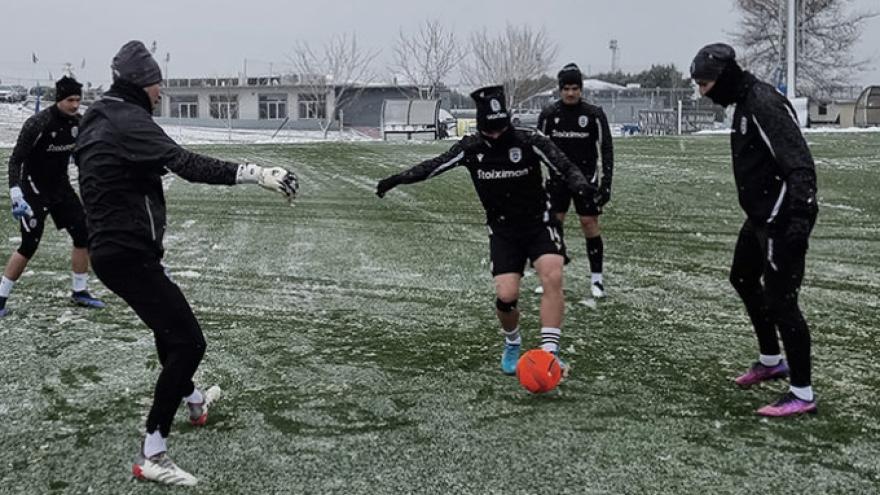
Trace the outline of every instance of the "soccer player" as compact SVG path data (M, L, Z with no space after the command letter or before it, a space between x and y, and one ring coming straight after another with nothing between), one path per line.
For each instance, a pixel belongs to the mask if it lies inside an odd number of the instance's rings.
M136 477L168 484L195 485L196 478L176 465L168 456L166 442L175 413L184 398L191 423L198 426L205 424L214 388L204 392L194 386L192 378L205 352L206 344L198 322L180 288L169 279L161 263L164 251L163 238L166 228L166 210L161 177L169 171L191 182L226 185L255 184L284 195L291 201L296 194L297 182L293 173L281 168L263 168L253 164L236 164L193 153L180 147L152 120L151 113L160 100L161 73L158 65L141 41L132 41L123 45L112 61L113 84L104 97L89 108L82 120L76 153L82 194L89 231L89 249L96 274L105 285L127 303L153 332L162 368L155 387L153 403L146 421L146 436L132 469Z
M585 201L596 192L582 174L549 139L532 129L512 128L502 86L493 86L476 90L470 95L476 103L478 132L465 137L445 153L380 181L376 193L381 198L395 186L422 181L461 165L467 168L481 202L485 209L489 236L491 268L496 290L496 314L500 322L504 339L501 367L504 374L513 374L520 354L521 342L517 305L521 280L527 261L531 261L544 286L540 311L542 348L558 356L564 308L562 284L566 251L557 220L551 213L547 194L544 188L541 163L555 169L563 178L578 201Z
M743 71L738 64L732 47L719 43L705 46L697 54L691 67L691 75L698 85L700 93L722 106L736 104L731 137L734 176L740 204L747 217L740 231L735 249L730 280L743 301L756 333L760 352L759 358L746 373L736 378L734 383L744 388L769 380L790 377L790 390L777 401L757 410L757 414L764 416L787 416L817 412L816 400L811 385L811 344L809 328L798 306L798 294L803 279L808 241L818 213L815 166L809 149L800 130L795 112L787 99L770 85ZM782 358L778 339L781 335L788 361Z
M538 129L553 141L580 170L593 186L598 188L599 193L584 203L575 202L575 207L586 242L586 249L591 275L591 295L597 299L605 296L603 273L604 246L599 223L599 216L611 197L611 190L614 157L612 139L606 115L601 107L589 104L583 98L583 75L576 64L570 63L558 72L560 99L544 108L538 118ZM571 202L571 193L563 181L551 173L548 186L551 196L552 209L562 226ZM596 165L601 158L601 169ZM535 292L542 292L540 286Z
M87 249L87 234L83 206L71 185L68 175L68 166L75 144L80 117L78 113L82 92L82 85L72 78L65 76L56 82L56 103L31 117L24 123L9 161L8 172L13 217L20 224L21 244L9 259L0 282L0 318L11 313L6 304L13 287L38 249L47 216L51 215L57 229L66 229L73 242L71 258L73 276L71 301L80 306L103 309L104 303L90 295L87 288L89 261Z

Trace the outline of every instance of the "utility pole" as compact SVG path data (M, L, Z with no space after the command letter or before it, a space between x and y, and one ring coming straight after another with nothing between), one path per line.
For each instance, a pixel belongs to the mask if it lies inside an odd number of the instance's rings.
M787 0L787 40L786 44L787 50L787 84L786 95L790 100L796 97L796 35L797 0Z

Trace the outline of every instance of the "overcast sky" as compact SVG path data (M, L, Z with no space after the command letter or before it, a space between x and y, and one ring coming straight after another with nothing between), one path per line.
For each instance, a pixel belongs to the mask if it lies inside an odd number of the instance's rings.
M164 67L165 53L170 53L168 71L171 77L237 75L247 58L248 74L266 73L283 71L293 44L302 39L318 46L335 33L355 32L363 46L382 50L378 69L384 68L391 57L391 47L400 27L413 32L426 18L436 18L454 29L463 41L471 31L485 27L498 32L508 22L546 28L560 49L556 67L574 60L585 71L599 72L610 69L609 39L619 40L621 69L638 72L654 63L673 63L685 71L697 49L705 43L728 40L738 21L730 0L450 0L429 2L393 0L338 0L334 1L270 0L153 0L138 2L123 0L90 0L86 2L51 0L11 0L2 7L3 21L0 25L0 78L9 83L18 78L28 79L58 77L65 62L73 64L78 77L96 84L109 83L109 64L114 53L129 38L158 43L157 58ZM880 17L869 21L855 55L875 58L871 71L860 77L856 84L880 83ZM851 0L855 9L880 8L880 0ZM31 53L38 55L38 65L31 62Z

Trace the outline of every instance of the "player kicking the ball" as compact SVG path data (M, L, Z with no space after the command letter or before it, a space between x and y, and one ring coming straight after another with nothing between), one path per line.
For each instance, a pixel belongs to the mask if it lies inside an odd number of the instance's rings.
M491 268L496 290L496 312L505 339L500 368L506 374L514 375L521 348L517 302L526 262L531 261L544 287L540 311L542 348L558 356L564 309L562 285L564 263L568 260L557 218L551 214L548 196L543 184L541 163L551 167L562 177L578 201L586 201L598 192L582 174L549 139L534 130L511 127L509 114L505 107L505 96L501 85L476 90L470 95L476 103L478 133L465 137L444 154L380 181L376 193L381 198L395 186L422 181L461 165L467 168L486 213L490 247Z

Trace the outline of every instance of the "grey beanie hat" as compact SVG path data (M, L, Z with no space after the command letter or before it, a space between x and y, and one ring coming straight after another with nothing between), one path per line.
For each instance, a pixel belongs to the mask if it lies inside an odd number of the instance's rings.
M142 42L134 40L123 45L114 57L111 65L113 80L123 80L141 87L146 87L161 82L162 78L160 67Z

